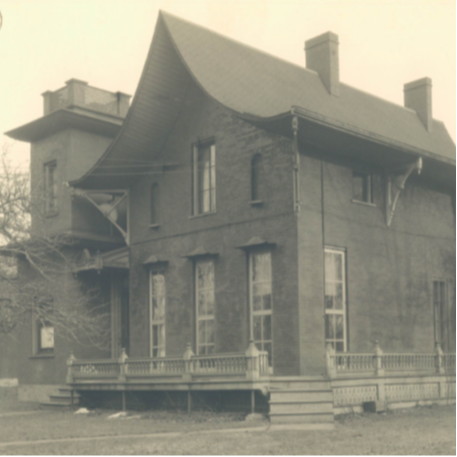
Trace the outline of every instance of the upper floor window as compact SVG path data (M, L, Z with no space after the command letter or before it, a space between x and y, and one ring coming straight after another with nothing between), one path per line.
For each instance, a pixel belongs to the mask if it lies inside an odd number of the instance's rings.
M251 161L251 202L261 201L263 197L262 192L262 183L263 185L262 178L262 156L259 154L255 154Z
M369 173L357 171L353 171L353 176L352 180L353 188L353 200L355 201L373 204L373 190L372 175Z
M216 210L216 175L215 171L216 163L216 152L214 143L205 143L194 146L193 151L193 214L195 215L213 212Z
M433 281L433 302L434 316L435 338L436 342L440 343L442 349L445 351L449 349L448 324L447 292L446 281L442 280Z
M55 213L57 210L57 190L56 169L57 165L55 161L45 164L44 168L45 198L45 209L46 213Z
M153 226L157 226L159 223L159 186L157 183L153 183L151 187L150 196L150 225Z

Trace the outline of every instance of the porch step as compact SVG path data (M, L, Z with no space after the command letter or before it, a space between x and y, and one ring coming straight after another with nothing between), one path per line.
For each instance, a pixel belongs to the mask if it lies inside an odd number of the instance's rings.
M49 401L40 403L40 408L43 409L62 410L71 409L72 402L71 393L71 389L67 387L63 386L64 387L58 387L55 392L49 396ZM75 392L73 394L73 406L79 405L79 399L80 395Z
M311 378L301 377L282 377L270 379L270 411L269 415L271 424L333 424L334 420L333 411L333 393L330 381L322 377L315 377Z

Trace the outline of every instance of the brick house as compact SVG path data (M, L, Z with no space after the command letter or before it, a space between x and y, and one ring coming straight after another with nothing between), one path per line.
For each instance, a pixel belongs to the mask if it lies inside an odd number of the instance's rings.
M84 352L62 342L43 358L29 334L26 344L16 348L17 371L1 367L0 378L19 378L19 385L54 385L66 382L77 392L93 390L278 391L323 391L323 410L311 405L298 412L289 405L308 401L270 395L270 415L279 421L329 417L329 408L359 405L368 400L428 400L455 392L455 376L443 371L455 365L455 273L449 266L455 257L455 146L443 123L432 118L431 81L427 77L404 85L405 107L398 106L339 82L338 37L330 32L305 42L306 68L291 64L165 13L160 13L143 73L128 114L128 95L104 92L72 79L63 90L45 93L45 117L7 133L13 138L32 143L32 183L55 181L56 195L43 228L49 233L65 231L74 235L88 255L74 269L81 281L97 278L108 285L113 323L111 349L105 353ZM391 369L393 381L380 388L379 379ZM365 376L370 387L361 391L356 376ZM65 362L72 348L75 352L68 369Z

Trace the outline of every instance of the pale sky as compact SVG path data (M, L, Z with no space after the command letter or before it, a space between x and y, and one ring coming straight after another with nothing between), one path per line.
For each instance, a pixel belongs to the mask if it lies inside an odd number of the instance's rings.
M42 116L42 92L61 88L68 79L75 78L83 80L96 87L134 94L150 44L158 14L161 9L284 59L305 66L304 41L329 30L339 35L340 79L347 84L398 104L403 105L403 84L427 76L433 81L433 118L444 121L455 143L456 132L456 0L85 0L0 0L3 25L0 32L0 147L8 141L16 161L27 166L29 147L28 143L14 142L1 134Z

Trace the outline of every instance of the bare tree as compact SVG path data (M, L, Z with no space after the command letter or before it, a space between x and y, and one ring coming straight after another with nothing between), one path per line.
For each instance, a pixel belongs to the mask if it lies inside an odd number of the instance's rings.
M107 348L110 340L109 333L110 329L108 307L98 286L79 280L73 273L76 259L81 250L75 247L74 240L63 234L49 234L32 229L32 218L43 218L43 196L38 189L31 189L29 173L12 164L8 154L8 148L5 144L2 149L0 160L0 334L12 334L21 323L35 319L42 327L50 329L61 337L103 349Z

